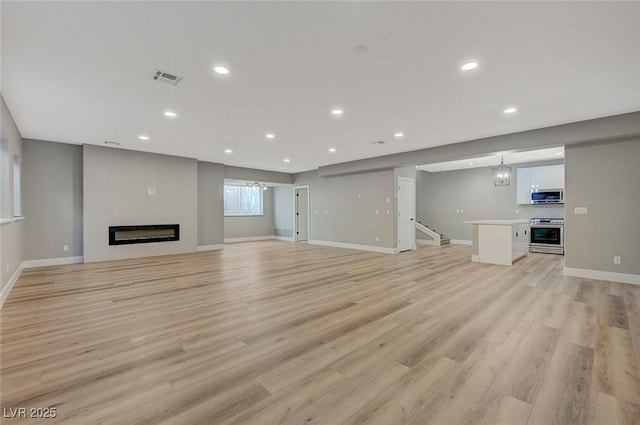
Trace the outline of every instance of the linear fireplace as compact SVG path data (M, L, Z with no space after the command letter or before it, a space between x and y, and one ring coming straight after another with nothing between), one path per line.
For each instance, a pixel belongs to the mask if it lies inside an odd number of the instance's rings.
M109 226L109 245L113 245L134 244L156 242L179 241L179 224L169 224L167 225L145 225L123 226Z

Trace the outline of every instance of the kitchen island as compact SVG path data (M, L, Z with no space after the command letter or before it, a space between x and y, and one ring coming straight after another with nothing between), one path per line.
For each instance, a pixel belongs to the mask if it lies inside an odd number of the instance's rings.
M530 228L529 220L517 219L515 220L479 220L465 221L465 224L473 224L473 248L472 261L486 263L504 265L511 265L517 260L528 254L528 249Z

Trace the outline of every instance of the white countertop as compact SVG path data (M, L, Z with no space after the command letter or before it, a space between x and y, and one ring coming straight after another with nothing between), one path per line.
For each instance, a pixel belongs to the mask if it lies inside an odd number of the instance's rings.
M480 220L464 221L465 224L489 225L501 225L510 226L518 224L529 224L529 220L527 219L500 220L493 220L489 219L487 220Z

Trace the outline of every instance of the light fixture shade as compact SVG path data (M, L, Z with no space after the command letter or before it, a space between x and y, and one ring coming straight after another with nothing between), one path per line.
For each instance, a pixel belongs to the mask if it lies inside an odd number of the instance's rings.
M493 180L494 186L509 186L511 181L512 169L510 166L505 166L501 156L501 162L498 167L492 168Z
M257 181L255 182L247 182L246 185L247 187L260 189L261 188L266 191L267 189L267 184L258 182Z

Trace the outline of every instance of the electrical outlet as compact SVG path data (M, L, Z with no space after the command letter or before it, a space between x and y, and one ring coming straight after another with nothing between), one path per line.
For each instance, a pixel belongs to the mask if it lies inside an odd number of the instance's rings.
M387 216L388 215L390 215L390 211L388 208L386 211Z
M389 204L391 200L390 199L388 196L386 199L387 204L388 203Z
M620 265L621 263L621 257L619 256L614 256L613 259L613 263L617 265Z
M69 246L67 245L63 245L63 251L69 251Z
M460 212L461 214L465 212L464 211L463 209L460 209Z
M377 208L375 212L377 216L378 214L379 216L379 211Z
M460 209L456 209L456 214L459 214L460 213Z
M377 243L378 241L379 243L379 238L377 235L375 239Z

